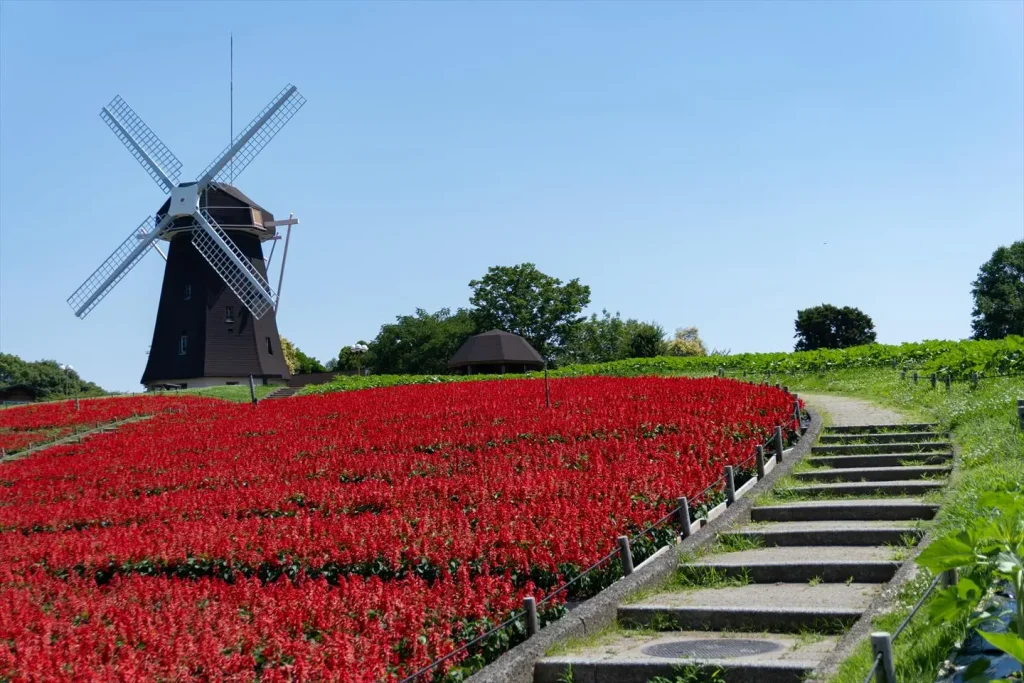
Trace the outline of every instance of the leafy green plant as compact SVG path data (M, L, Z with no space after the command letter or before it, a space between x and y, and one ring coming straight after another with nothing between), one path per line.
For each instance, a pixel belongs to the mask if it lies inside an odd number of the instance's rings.
M966 612L972 612L970 624L990 644L1024 664L1024 488L1013 491L994 491L983 494L979 503L991 513L976 519L963 530L948 534L934 542L918 556L917 563L935 573L954 569L963 570L967 573L956 585L945 588L936 595L929 608L929 618L932 623L951 620ZM1007 582L1016 598L1016 610L996 613L983 609L975 609L996 582ZM1009 615L1009 629L1005 634L983 630L982 625ZM973 669L984 671L987 665Z

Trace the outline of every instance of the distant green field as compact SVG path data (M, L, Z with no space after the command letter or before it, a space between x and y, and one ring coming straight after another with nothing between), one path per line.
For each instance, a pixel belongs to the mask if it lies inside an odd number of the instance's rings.
M941 378L948 376L956 380L968 379L976 371L981 377L1024 374L1024 337L1010 337L997 341L929 341L892 345L873 344L846 349L783 353L749 353L723 356L642 358L587 365L572 365L552 370L550 377L565 377L595 375L622 376L661 375L711 376L722 370L729 376L756 379L781 376L826 375L839 370L880 368L916 370L924 376L935 373ZM396 375L340 376L330 383L305 387L302 394L321 393L413 384L540 377L542 372L523 375Z

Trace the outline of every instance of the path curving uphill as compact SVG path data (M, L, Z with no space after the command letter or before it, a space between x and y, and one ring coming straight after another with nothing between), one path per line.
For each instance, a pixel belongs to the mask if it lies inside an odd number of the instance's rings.
M922 496L944 486L953 464L952 446L933 424L910 424L899 414L863 400L830 395L801 395L809 406L828 415L831 423L803 461L750 511L748 518L721 532L708 553L683 559L674 579L654 593L619 604L617 628L586 644L537 662L533 682L642 683L660 675L672 679L684 671L691 678L737 683L799 683L840 662L870 627L871 618L888 604L893 589L913 568L908 565L939 506Z

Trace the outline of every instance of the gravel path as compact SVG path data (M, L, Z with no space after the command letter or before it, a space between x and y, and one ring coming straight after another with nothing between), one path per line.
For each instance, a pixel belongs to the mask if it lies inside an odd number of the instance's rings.
M831 417L831 426L852 426L886 424L898 424L906 421L903 415L865 400L834 395L824 394L810 394L801 392L799 397L806 401L811 407L821 411Z

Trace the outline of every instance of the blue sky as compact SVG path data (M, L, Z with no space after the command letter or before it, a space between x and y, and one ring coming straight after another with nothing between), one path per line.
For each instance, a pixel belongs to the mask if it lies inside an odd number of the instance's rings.
M158 208L164 196L100 120L98 112L115 94L121 94L185 164L183 177L193 177L226 145L229 136L228 35L234 32L236 132L290 81L309 102L236 182L245 192L280 217L294 211L302 222L293 236L279 315L279 330L307 352L326 359L400 314L468 303L468 282L492 265L532 261L549 274L590 284L593 306L674 327L697 325L708 345L736 352L791 349L795 310L822 302L857 306L872 315L881 342L969 336L971 280L995 248L1024 237L1024 2L610 3L56 3L0 2L0 349L30 359L55 358L110 389L140 389L164 263L153 253L83 322L74 316L64 300L136 225Z

